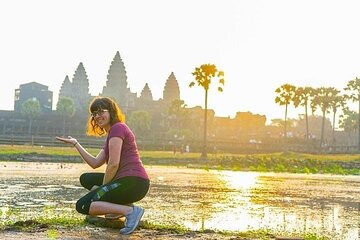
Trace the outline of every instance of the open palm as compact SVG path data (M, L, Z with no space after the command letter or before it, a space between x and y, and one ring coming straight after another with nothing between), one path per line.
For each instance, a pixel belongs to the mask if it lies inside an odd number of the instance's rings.
M77 143L77 139L74 138L70 136L66 137L68 138L64 137L56 137L56 139L65 143L73 144L73 145Z

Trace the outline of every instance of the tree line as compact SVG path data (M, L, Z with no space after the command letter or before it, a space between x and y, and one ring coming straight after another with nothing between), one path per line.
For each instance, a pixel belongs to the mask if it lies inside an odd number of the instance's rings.
M322 114L322 120L320 142L320 147L324 147L324 125L327 114L332 113L332 142L335 143L335 133L336 115L341 111L342 113L339 120L339 127L343 129L346 132L352 132L360 129L360 78L356 78L349 81L343 89L343 93L338 89L334 87L323 87L315 88L307 86L303 87L289 84L284 84L277 88L276 89L275 103L285 107L284 126L284 137L287 138L287 124L288 108L291 104L296 108L303 107L306 124L306 128L305 137L308 142L309 139L309 123L308 118L310 109L313 115L316 110L320 110ZM358 102L359 112L352 111L348 106L349 102ZM358 131L358 149L360 152L360 131Z

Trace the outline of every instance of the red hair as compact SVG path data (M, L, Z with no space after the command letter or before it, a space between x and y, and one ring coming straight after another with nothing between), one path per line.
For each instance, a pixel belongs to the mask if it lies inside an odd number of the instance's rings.
M97 97L95 98L94 98L90 105L89 109L90 113L103 109L108 110L110 115L110 124L111 126L116 123L119 122L125 122L125 117L117 103L113 100L107 97ZM91 115L88 120L86 133L90 136L102 136L106 134L106 130L98 125L95 120Z

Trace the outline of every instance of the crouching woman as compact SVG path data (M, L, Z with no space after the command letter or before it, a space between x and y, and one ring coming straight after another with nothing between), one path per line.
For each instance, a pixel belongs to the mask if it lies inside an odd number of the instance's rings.
M81 185L91 191L78 200L76 204L76 210L80 213L90 215L125 216L126 219L124 228L120 229L120 234L130 234L136 229L144 213L144 208L132 204L146 197L151 182L141 161L134 135L130 128L124 122L125 118L117 104L112 99L104 97L97 97L91 103L89 108L91 115L88 121L87 134L95 136L107 136L106 141L103 147L96 156L91 155L74 137L57 137L55 138L65 143L72 144L77 150L84 161L94 169L106 164L106 169L104 173L84 173L80 178Z

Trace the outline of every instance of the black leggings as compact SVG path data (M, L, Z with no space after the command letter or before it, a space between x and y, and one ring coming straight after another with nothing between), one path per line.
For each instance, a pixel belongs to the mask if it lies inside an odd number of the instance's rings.
M146 179L132 176L120 178L112 181L104 185L102 185L104 173L85 173L80 176L80 182L83 187L89 190L95 185L100 186L96 189L91 191L87 194L78 200L76 204L76 210L80 213L85 214L89 214L90 204L94 201L103 201L118 204L125 205L133 203L138 201L144 198L148 191L150 185L150 181Z

